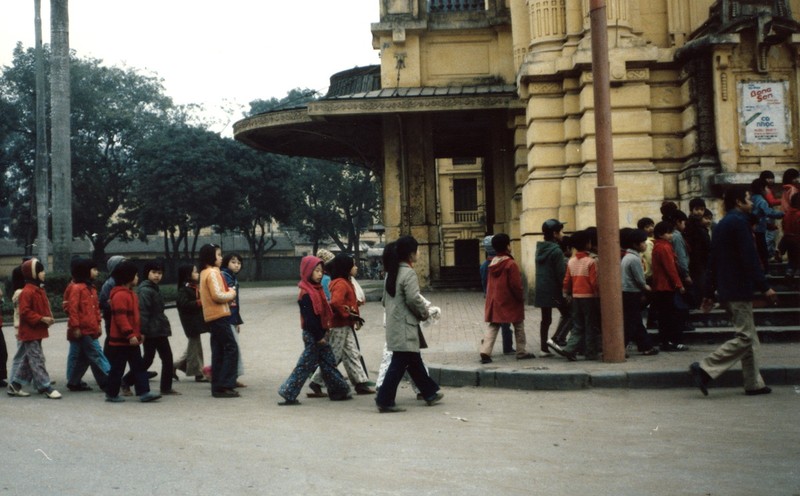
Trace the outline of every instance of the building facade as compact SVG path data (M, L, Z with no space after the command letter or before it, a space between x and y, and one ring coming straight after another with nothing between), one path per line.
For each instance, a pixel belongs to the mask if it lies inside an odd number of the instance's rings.
M598 224L595 214L596 165L589 0L380 0L380 20L372 25L373 47L381 53L381 63L374 87L332 94L301 109L254 116L236 124L235 138L263 150L298 153L290 147L292 132L315 129L316 141L302 140L305 151L313 148L318 156L347 158L381 172L384 190L384 220L387 240L409 232L422 242L419 268L424 284L442 278L442 268L458 264L465 255L485 232L508 232L528 283L534 278L533 252L544 220L554 217L566 222L570 231ZM800 0L607 0L614 164L621 226L632 226L642 216L658 218L661 201L672 200L685 207L694 196L705 197L718 214L721 195L726 187L748 184L763 170L781 171L798 163L798 91L800 83ZM454 161L474 158L475 170L461 175ZM466 179L481 194L473 200L460 193L458 211L453 195L468 190ZM455 216L475 205L474 218Z

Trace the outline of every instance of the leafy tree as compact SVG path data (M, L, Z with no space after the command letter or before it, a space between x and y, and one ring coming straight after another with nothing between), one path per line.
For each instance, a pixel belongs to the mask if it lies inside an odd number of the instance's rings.
M274 222L286 222L290 218L292 210L298 203L295 189L291 188L292 180L292 171L289 163L277 155L261 153L230 140L226 140L227 178L225 182L226 202L218 224L220 230L241 233L247 240L250 252L255 262L255 280L261 280L263 271L263 256L276 245L272 227Z
M201 128L174 124L144 140L134 152L137 163L132 193L127 199L124 217L137 226L142 238L159 231L163 233L165 257L168 261L181 258L193 260L197 247L197 238L202 228L214 225L223 212L222 208L228 203L233 201L225 186L228 179L225 152L225 141L217 135ZM190 248L190 236L194 237Z

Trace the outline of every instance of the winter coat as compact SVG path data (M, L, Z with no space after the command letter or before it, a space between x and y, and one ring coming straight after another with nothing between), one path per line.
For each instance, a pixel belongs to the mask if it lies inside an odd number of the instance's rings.
M40 340L49 337L48 326L40 321L44 317L52 317L50 305L45 290L35 283L27 282L23 288L18 299L20 320L19 323L19 340L24 342Z
M681 278L679 274L678 267L675 254L671 243L663 239L656 239L655 242L652 256L653 272L653 278L652 287L653 291L673 291L683 287Z
M331 327L345 327L352 326L354 321L350 314L344 307L348 306L354 314L359 314L358 302L353 284L352 284L349 279L339 278L332 280L329 287L331 294L330 305L333 312L333 318L331 322Z
M690 275L698 275L705 271L707 266L711 241L709 232L702 222L702 218L691 216L687 222L686 233L685 239L690 251L688 266Z
M736 209L728 212L724 218L718 223L713 232L708 282L706 289L706 297L713 297L714 289L718 292L719 300L723 302L738 301L751 301L755 291L766 292L769 287L757 253L747 214Z
M238 280L235 274L231 270L224 266L220 271L228 287L234 289L236 292L236 296L229 304L231 315L229 319L230 324L236 326L240 325L244 323L240 315L239 298L239 291L240 289Z
M386 317L386 346L389 351L410 352L419 352L421 347L421 332L419 322L429 319L429 311L420 293L418 278L413 268L405 262L401 262L398 271L395 296L391 296L384 287L383 301Z
M566 294L576 298L597 298L599 295L599 290L597 274L597 261L589 252L583 251L577 251L573 257L568 261L563 282L562 290Z
M64 309L68 316L67 335L69 340L75 339L71 331L79 329L82 335L86 335L96 339L100 337L101 333L101 316L96 287L84 283L70 283L65 291L63 304Z
M165 305L164 300L158 285L149 280L145 280L138 286L138 291L140 318L140 327L142 335L153 337L166 337L171 336L171 328L170 323L164 312Z
M140 323L139 304L137 295L129 288L125 286L115 286L110 293L109 303L112 316L108 344L111 346L138 346L142 341L142 335L140 331ZM131 337L137 337L137 344L133 345L129 342Z
M492 260L489 266L487 281L487 289L484 321L492 323L512 323L521 322L525 319L524 306L524 297L520 270L513 257L507 253L500 253Z
M177 292L176 304L180 320L185 334L187 338L198 337L201 333L208 332L208 328L203 318L203 313L198 289L196 285L190 284L186 284Z
M782 224L784 235L796 236L800 236L800 209L791 205L798 202L794 197L800 194L798 187L793 184L788 185L784 185L781 200L781 204L784 215Z
M235 291L227 287L223 277L220 272L219 268L213 267L206 267L201 271L199 288L204 319L207 323L208 322L231 316L229 302L233 300L236 295Z
M558 307L562 297L562 284L566 269L566 259L559 244L552 241L538 241L536 248L535 259L536 267L534 307L547 308Z
M780 211L775 210L770 207L768 202L763 195L755 194L751 196L752 205L753 204L751 213L757 217L758 217L758 223L753 230L759 233L766 233L769 219L778 219L784 217L784 213Z

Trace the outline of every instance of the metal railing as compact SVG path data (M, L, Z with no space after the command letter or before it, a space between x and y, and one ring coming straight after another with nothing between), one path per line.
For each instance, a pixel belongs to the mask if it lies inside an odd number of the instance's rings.
M454 211L454 217L455 223L478 223L482 221L483 212L479 211Z
M480 11L486 10L485 0L428 0L428 11L432 13L443 12L457 12Z

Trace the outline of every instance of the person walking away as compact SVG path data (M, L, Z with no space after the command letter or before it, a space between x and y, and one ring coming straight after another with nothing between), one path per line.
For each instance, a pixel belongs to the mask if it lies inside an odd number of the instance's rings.
M44 266L37 259L33 258L23 263L21 269L25 283L18 300L20 318L18 335L20 359L14 363L7 391L10 396L24 397L29 395L20 388L23 383L31 383L42 394L51 399L61 399L61 394L52 387L50 378L45 366L45 358L42 348L41 341L49 337L48 329L55 321L52 315L48 298L43 286L46 279L46 272Z
M708 284L702 308L707 313L713 306L715 289L721 303L727 307L736 336L723 344L700 362L695 362L690 365L689 371L694 384L704 395L708 395L707 385L736 363L741 362L745 394L750 395L770 394L771 390L765 383L759 371L759 360L760 344L753 318L753 296L756 291L762 292L767 299L774 303L776 299L776 292L769 286L755 247L747 217L752 208L749 192L738 189L729 189L724 196L726 214L713 231Z
M483 364L492 362L491 355L501 323L511 323L514 328L517 360L536 358L533 354L526 352L526 338L524 326L524 298L521 274L519 268L510 252L510 237L504 233L498 233L492 239L492 245L498 255L490 262L485 305L485 320L487 326L480 350L480 359Z
M536 269L534 306L541 309L542 318L540 326L540 348L544 356L550 356L549 348L555 349L558 345L553 340L548 338L549 330L552 320L552 308L558 308L560 315L560 320L567 318L568 308L563 299L561 288L566 270L566 262L561 245L564 224L556 219L549 219L543 223L542 228L544 240L537 242L535 255Z
M323 275L323 262L319 257L307 256L301 260L298 302L300 309L302 336L304 348L293 371L280 387L277 393L284 399L278 404L282 406L300 405L297 399L305 382L318 366L321 370L322 377L327 389L330 401L352 400L348 384L336 367L336 360L328 340L328 332L331 326L333 314L322 287L321 282Z
M220 267L222 263L222 253L220 248L213 244L207 244L202 246L199 252L199 264L201 268L199 289L204 320L209 328L212 354L211 379L212 396L218 398L232 398L241 396L235 389L237 375L238 347L230 325L229 318L231 314L229 303L236 298L236 290L228 287L220 271Z
M194 376L195 382L209 382L209 380L203 373L204 359L201 338L202 333L208 332L208 328L204 320L198 285L199 279L199 273L195 265L182 265L178 271L178 287L176 304L182 327L187 338L187 347L183 355L174 365L174 370L180 370L188 376Z
M484 298L486 295L488 279L488 269L492 259L497 255L494 249L491 245L491 240L493 236L489 235L484 238L482 243L486 254L486 258L479 268ZM504 355L516 354L513 348L513 336L510 324L508 323L501 323L501 331L503 351Z
M149 402L157 400L162 396L150 391L147 371L139 348L145 338L140 331L140 318L138 297L133 289L138 284L138 268L132 261L123 260L116 265L112 275L116 281L109 297L109 305L112 316L108 342L108 356L111 366L105 401L114 403L126 401L119 395L124 371L127 363L134 381L135 392L141 402Z

